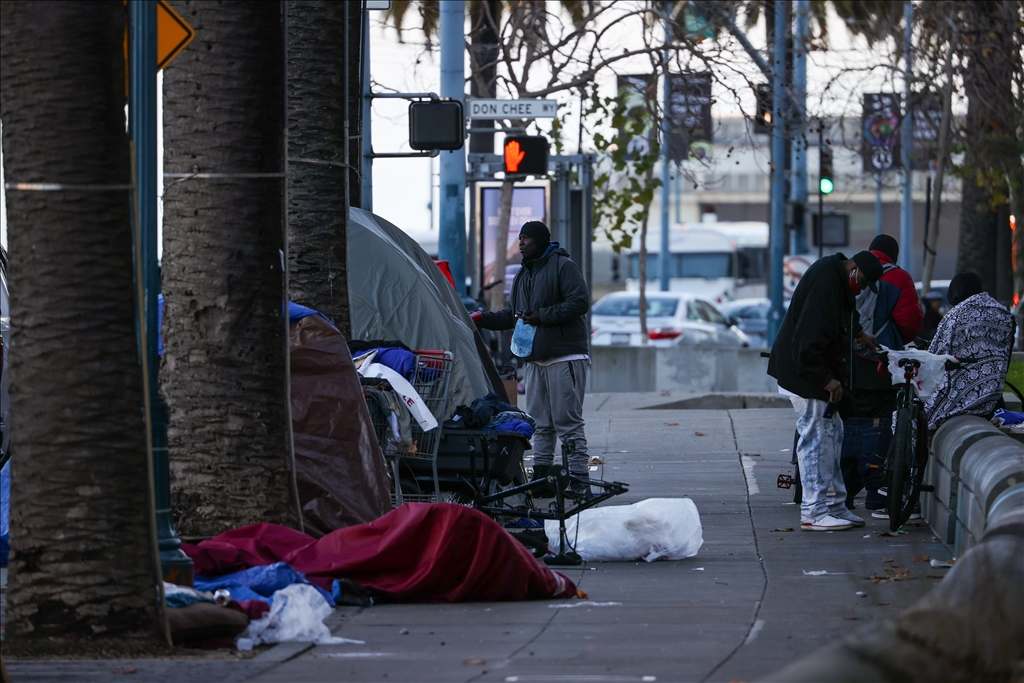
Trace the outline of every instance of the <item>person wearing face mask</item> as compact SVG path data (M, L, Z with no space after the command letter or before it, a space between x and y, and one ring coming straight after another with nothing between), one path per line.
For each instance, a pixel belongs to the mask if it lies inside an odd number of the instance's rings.
M790 396L797 415L797 457L802 488L801 511L801 529L807 531L836 531L864 525L864 521L846 507L846 493L840 465L843 425L837 409L843 397L843 384L848 381L851 348L855 339L863 348L877 349L874 338L864 331L856 314L856 297L862 290L879 291L876 284L884 272L878 256L863 250L850 258L840 253L820 259L809 267L799 282L771 350L767 373L778 381L780 392Z

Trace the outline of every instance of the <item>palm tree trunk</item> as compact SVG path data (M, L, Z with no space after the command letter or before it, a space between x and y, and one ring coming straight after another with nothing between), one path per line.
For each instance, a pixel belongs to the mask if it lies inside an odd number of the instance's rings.
M0 3L0 95L9 224L12 340L10 395L17 452L12 462L12 559L5 652L41 648L66 653L83 639L114 637L123 645L155 636L156 570L149 528L150 509L142 403L142 380L136 340L129 194L130 176L129 149L125 133L124 10L121 1L67 3L45 2ZM9 187L18 183L59 183L73 186L58 192Z
M319 310L332 320L350 338L346 260L346 224L348 212L347 141L351 128L346 101L352 84L347 81L345 38L359 41L359 13L356 5L322 0L290 0L287 4L288 48L288 191L289 295L292 300ZM350 15L355 29L350 30Z
M165 70L165 171L172 175L165 189L163 280L166 299L162 387L171 411L169 442L176 524L181 535L212 535L233 527L258 522L286 523L289 519L288 435L283 307L283 201L284 65L281 3L232 1L215 3L182 0L173 4L197 31L196 41Z
M499 206L499 220L496 233L495 246L495 261L492 282L497 282L505 278L508 250L508 235L509 231L514 187L514 180L507 179L502 183ZM499 311L505 307L505 286L496 286L489 291L491 311ZM507 286L511 287L511 282L507 282Z

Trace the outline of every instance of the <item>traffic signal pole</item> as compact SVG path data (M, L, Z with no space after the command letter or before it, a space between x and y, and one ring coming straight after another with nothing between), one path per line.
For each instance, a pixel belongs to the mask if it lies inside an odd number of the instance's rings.
M466 153L464 145L461 149L440 152L440 192L439 259L447 260L458 293L465 293L466 271L465 193L466 185ZM464 73L465 45L465 21L464 0L447 0L440 4L440 52L441 72L440 97L464 101L465 80Z
M912 224L913 220L911 156L913 151L913 113L911 106L912 50L913 4L907 0L904 4L904 84L905 88L903 101L905 109L901 127L901 158L903 169L900 232L899 266L910 273L913 260L913 239Z
M786 0L775 0L775 28L774 57L772 67L773 92L771 186L770 265L770 284L771 306L768 318L768 346L772 345L778 333L785 313L783 303L783 274L785 242L785 133L786 95L784 86L786 49Z
M794 35L793 72L794 122L791 152L792 168L790 200L793 206L793 222L791 254L804 254L807 250L806 208L808 197L808 187L807 161L808 152L806 100L807 78L807 42L809 31L809 20L810 4L809 0L796 0L796 18Z

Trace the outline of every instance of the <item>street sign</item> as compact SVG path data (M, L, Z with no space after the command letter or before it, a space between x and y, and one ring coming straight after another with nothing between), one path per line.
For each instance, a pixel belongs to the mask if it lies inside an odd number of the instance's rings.
M186 22L163 0L158 0L157 5L157 70L162 69L176 57L194 37L195 33L191 26Z
M468 115L470 119L490 120L517 119L554 118L557 114L557 101L548 99L522 99L512 100L490 99L467 99Z

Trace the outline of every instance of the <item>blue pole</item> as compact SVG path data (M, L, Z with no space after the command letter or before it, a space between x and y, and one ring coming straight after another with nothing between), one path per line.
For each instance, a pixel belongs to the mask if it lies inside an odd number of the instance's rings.
M770 284L771 302L768 324L768 345L772 345L778 333L784 316L783 297L783 274L785 227L785 180L784 176L785 154L784 121L786 108L784 83L786 48L786 0L775 0L775 33L773 67L772 159L771 164Z
M875 234L880 236L883 232L883 216L882 193L882 173L876 173L876 186L875 209Z
M370 71L370 60L371 54L370 43L369 20L366 10L363 10L362 24L363 23L361 58L362 62L362 128L361 191L361 208L368 212L373 212L372 169L373 151L372 147L371 106L372 101Z
M675 223L680 224L682 223L681 210L681 190L682 186L681 181L681 162L676 162L676 171L674 183L675 207Z
M809 32L809 20L810 4L809 0L796 0L796 21L793 48L793 59L794 135L791 147L792 170L790 198L794 208L794 222L792 234L792 254L804 254L807 250L806 209L808 197L808 184L807 161L808 151L806 101L807 79L807 40Z
M148 373L145 379L150 397L154 486L157 534L162 572L166 580L182 585L193 585L193 562L180 548L181 542L176 536L171 517L169 463L167 441L169 408L159 392L158 375L158 342L160 321L158 307L160 280L157 257L157 95L156 87L157 57L156 28L156 2L149 0L133 0L129 5L131 29L129 122L135 155L140 244L142 254L143 300L142 304L146 327L145 346Z
M670 291L670 241L669 237L670 211L670 178L669 137L670 131L669 120L671 89L668 67L669 63L668 51L664 50L663 55L664 72L663 77L662 146L663 165L662 170L661 211L661 235L659 257L659 282L661 291ZM670 29L667 19L664 23L665 41L667 45L670 41Z
M912 54L913 4L907 0L904 4L904 78L905 82L904 101L905 112L901 128L901 159L903 168L900 228L900 241L899 266L910 273L913 262L913 213L911 156L913 152L913 113L910 106L911 98Z
M466 177L465 146L457 150L440 152L440 199L439 258L448 261L453 279L460 294L465 292L466 266L465 198ZM465 82L464 70L465 38L465 23L464 0L447 0L440 4L440 59L441 65L440 94L442 98L464 100Z

